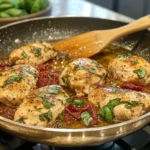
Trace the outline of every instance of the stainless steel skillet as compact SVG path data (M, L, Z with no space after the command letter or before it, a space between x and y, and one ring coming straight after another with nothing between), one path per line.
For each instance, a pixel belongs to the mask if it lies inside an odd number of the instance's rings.
M63 17L53 18L47 17L45 18L39 18L15 23L0 28L0 55L3 56L5 55L15 48L35 40L52 41L58 40L81 33L93 30L107 29L111 28L115 28L126 24L124 23L96 18L78 17ZM64 129L44 128L32 126L23 125L4 118L0 116L0 129L16 135L21 137L27 140L46 144L54 146L78 146L99 145L122 137L143 127L150 122L150 112L138 118L128 121L110 126L93 128L75 129ZM120 39L114 43L122 47L132 51L145 58L150 61L150 31L143 31Z

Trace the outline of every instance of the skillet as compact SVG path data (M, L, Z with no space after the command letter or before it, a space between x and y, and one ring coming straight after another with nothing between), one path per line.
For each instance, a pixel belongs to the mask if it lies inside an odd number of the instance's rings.
M36 40L49 41L54 41L63 39L74 35L93 30L108 29L119 27L125 25L125 23L121 22L106 20L98 18L80 17L46 17L42 18L36 18L31 20L27 20L0 27L0 56L3 57L15 48L19 47L28 43ZM31 126L22 124L0 117L0 129L30 141L37 142L53 146L68 146L66 147L80 146L99 145L116 139L121 138L147 125L150 121L150 113L148 113L138 118L121 123L116 124L103 127L90 128L76 129L66 129L46 128ZM124 37L113 43L118 46L126 49L130 51L134 51L137 55L141 56L150 61L150 32L147 30L140 32Z

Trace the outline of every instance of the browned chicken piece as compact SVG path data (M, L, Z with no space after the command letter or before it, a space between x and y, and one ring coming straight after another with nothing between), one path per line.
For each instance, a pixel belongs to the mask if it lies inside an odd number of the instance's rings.
M24 64L37 65L45 63L47 61L52 58L56 55L56 53L53 48L51 44L50 43L42 42L34 42L36 43L31 43L27 45L21 47L17 49L13 50L9 56L9 61L13 64Z
M121 81L124 82L130 82L135 83L141 85L146 85L150 84L150 66L149 62L148 62L144 59L140 57L136 56L130 56L128 57L124 57L112 59L109 63L108 68L108 78Z
M25 96L29 94L30 92L36 88L36 84L38 79L38 71L33 67L29 65L17 65L10 68L9 68L2 72L0 72L0 102L6 105L11 107L15 107L19 105L21 105L20 104Z
M125 90L117 88L100 88L90 92L88 96L88 100L96 106L100 108L100 113L102 117L109 121L115 120L120 121L124 121L139 117L140 116L150 111L150 95L146 93L139 92L127 90Z
M59 78L59 81L62 86L65 86L70 88L75 91L77 96L79 97L89 93L90 88L93 88L98 85L103 85L105 81L106 71L103 66L99 64L95 61L87 58L78 58L80 59L76 59L70 63L64 69L62 73Z
M29 96L26 97L21 105L20 105L15 113L15 115L14 120L25 124L37 126L46 127L53 125L53 124L60 113L64 110L66 101L69 97L61 87L57 85L50 85L52 86L48 86L37 89Z

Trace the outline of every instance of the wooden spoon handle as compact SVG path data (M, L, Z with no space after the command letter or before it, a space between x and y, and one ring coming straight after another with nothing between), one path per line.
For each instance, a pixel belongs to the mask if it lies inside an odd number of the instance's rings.
M116 36L115 38L126 35L132 33L137 32L135 31L140 31L146 29L150 27L150 15L147 16L143 17L125 26L115 29L112 30L112 31L117 34L115 34Z

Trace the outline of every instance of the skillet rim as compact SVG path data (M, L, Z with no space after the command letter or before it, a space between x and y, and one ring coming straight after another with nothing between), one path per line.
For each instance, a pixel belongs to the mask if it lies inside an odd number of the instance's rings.
M34 126L23 124L13 121L9 119L3 118L5 117L0 116L0 120L13 124L17 126L23 127L31 129L36 129L41 131L45 131L60 132L78 132L85 132L98 131L110 129L117 127L119 127L127 125L133 123L134 125L134 123L147 117L150 116L150 112L147 113L137 118L122 122L123 123L119 123L111 125L100 127L95 127L74 129L62 128L49 128ZM123 24L121 25L125 25L128 23L126 22L114 20L111 20L98 17L81 16L69 15L65 15L67 16L49 16L33 18L28 19L15 22L0 27L0 30L19 24L23 24L27 22L37 21L40 20L51 19L68 18L80 18L98 19L112 22L121 23Z

